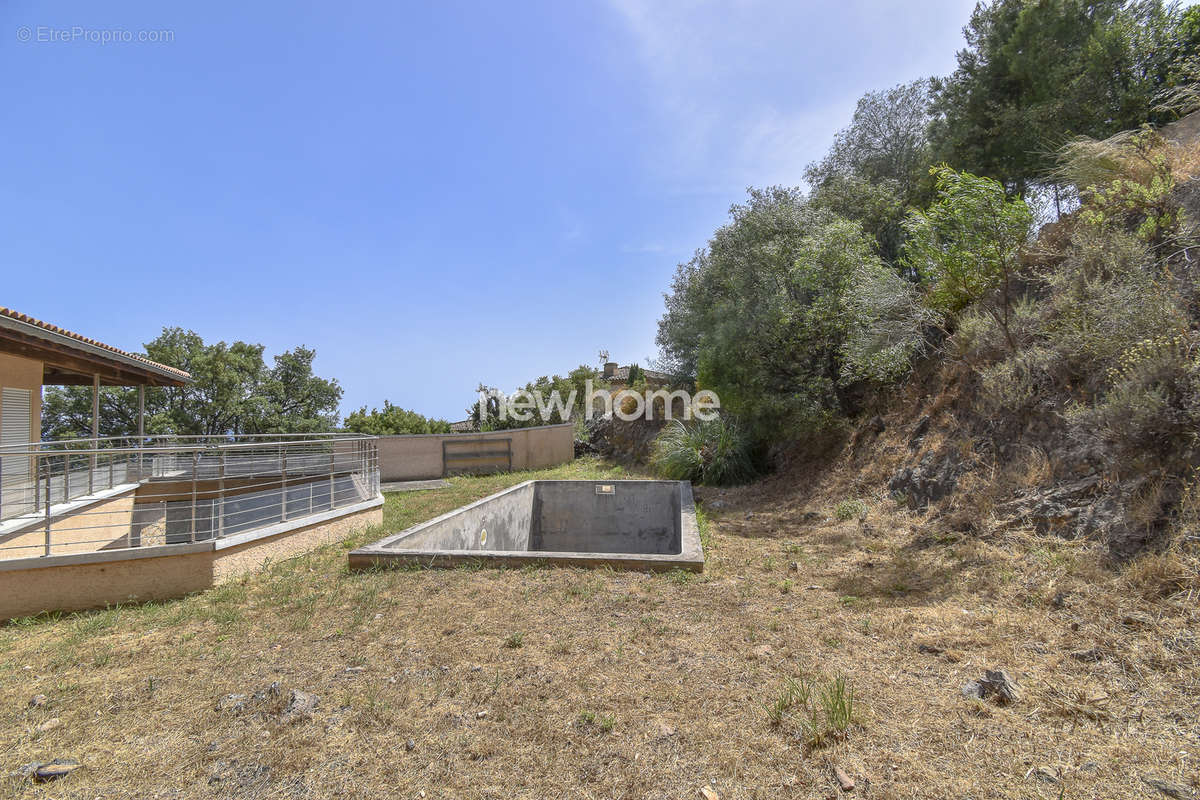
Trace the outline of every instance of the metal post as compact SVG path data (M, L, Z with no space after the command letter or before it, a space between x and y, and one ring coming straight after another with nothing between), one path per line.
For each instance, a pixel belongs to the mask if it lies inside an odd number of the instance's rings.
M334 510L335 490L335 477L336 471L335 452L336 442L330 441L330 464L329 487L329 510Z
M47 474L45 504L45 523L44 546L44 556L51 556L51 495L51 471L47 463Z
M97 466L97 455L95 451L99 444L99 413L100 379L99 374L93 374L92 406L92 452L89 458L88 494L94 494L94 476Z
M192 457L192 477L191 500L190 540L193 544L196 540L196 516L197 494L197 474L199 455L198 451L194 451Z
M145 428L144 424L145 402L145 386L143 385L138 387L138 406L137 429L138 442L137 447L139 448L138 459L138 480L142 481L144 466L142 453L140 451L144 444Z
M226 450L221 448L219 462L219 486L218 513L218 538L224 537L225 517L225 485L226 463Z
M286 447L281 445L279 449L280 454L281 474L281 493L282 497L281 504L281 521L286 521L288 513L288 499L287 486L288 482L287 467L287 454Z

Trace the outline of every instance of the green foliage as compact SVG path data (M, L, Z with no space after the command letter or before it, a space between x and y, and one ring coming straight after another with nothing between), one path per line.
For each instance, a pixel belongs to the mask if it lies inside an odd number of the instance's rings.
M365 406L351 413L345 419L345 428L350 431L372 435L427 434L448 433L451 429L449 423L443 419L428 418L416 412L393 405L385 399L382 411L373 407L369 413Z
M865 518L868 512L868 505L861 499L854 498L840 501L835 507L834 515L838 521L847 521Z
M580 365L565 375L541 376L518 391L527 392L532 396L544 398L547 406L541 407L536 404L521 414L528 414L528 419L518 419L509 413L505 419L501 419L500 404L504 395L497 388L479 384L475 402L466 410L469 417L481 431L513 429L574 421L579 427L583 424L586 400L586 384L590 379L594 390L607 389L609 385L600 371L587 365ZM552 395L556 391L561 399L562 406L552 404ZM479 392L486 395L487 399L482 410L478 401Z
M1176 6L1159 0L1083 2L1076 0L998 0L978 4L965 30L968 46L958 53L958 68L952 76L934 84L936 120L932 132L936 155L960 168L991 176L1020 192L1054 163L1053 148L1077 135L1102 138L1155 119L1156 96L1171 82L1172 66L1195 52Z
M1137 464L1144 467L1151 463L1160 469L1181 470L1194 455L1200 422L1200 343L1194 334L1180 333L1172 336L1160 336L1144 340L1127 349L1107 375L1110 387L1101 400L1092 406L1075 406L1070 416L1081 431L1093 432L1130 465Z
M844 301L851 275L861 264L877 261L872 244L859 225L812 206L797 189L751 190L748 203L732 207L730 222L716 232L705 249L678 270L657 335L663 362L673 374L696 375L698 387L716 391L724 408L733 412L756 438L778 437L781 432L823 427L845 411L848 398L841 391L841 346L848 326Z
M210 435L328 431L337 425L337 406L343 392L336 380L326 380L312 374L315 351L302 346L275 356L273 367L267 367L263 359L264 346L242 342L206 344L196 332L167 327L159 337L145 346L149 359L190 372L195 382L185 387L146 388L146 431L150 434ZM42 438L70 438L91 436L91 387L46 387L43 401ZM103 435L135 435L137 431L137 388L102 388L100 429Z
M1183 211L1174 197L1175 181L1161 137L1149 129L1143 129L1117 145L1119 163L1124 169L1107 183L1089 186L1084 190L1085 203L1081 210L1081 218L1084 223L1099 227L1115 226L1132 231L1142 241L1156 245L1178 234L1183 221Z
M811 683L803 679L787 679L780 693L769 702L763 704L769 723L774 727L782 727L786 722L793 721L800 729L804 745L814 749L823 746L833 739L843 737L850 726L856 721L855 700L853 689L848 686L843 675L832 680L817 693Z
M927 330L937 323L940 315L924 304L918 287L881 263L872 261L860 265L855 271L845 301L848 330L842 346L843 380L864 380L879 384L892 383L908 374L914 357L925 351Z
M881 91L869 92L859 100L851 124L838 133L828 155L806 168L805 177L812 189L814 204L832 211L842 217L859 222L865 231L875 238L880 254L889 261L898 258L902 241L902 221L906 207L925 201L929 188L926 173L930 158L927 130L930 122L929 81L920 80Z
M668 424L654 442L651 463L655 470L667 478L675 480L689 480L699 484L720 485L743 483L753 478L755 472L748 441L732 420L722 416L709 421L696 420L686 423L677 419Z
M1118 362L1121 354L1141 341L1171 335L1187 326L1180 299L1165 281L1163 274L1149 267L1153 262L1149 247L1135 237L1117 228L1099 229L1085 227L1076 232L1071 242L1068 256L1057 269L1050 270L1042 277L1048 288L1046 338L1066 363L1071 378L1086 382L1090 394L1102 391L1104 377Z
M934 203L925 211L912 211L905 224L908 235L904 256L905 263L927 283L927 304L938 312L954 315L970 305L981 301L1000 325L1011 348L1015 348L1010 329L1010 311L1013 298L1013 283L1019 269L1019 251L1026 241L1033 218L1028 206L1020 199L1008 200L1001 185L993 180L955 171L944 165L933 169L938 193Z

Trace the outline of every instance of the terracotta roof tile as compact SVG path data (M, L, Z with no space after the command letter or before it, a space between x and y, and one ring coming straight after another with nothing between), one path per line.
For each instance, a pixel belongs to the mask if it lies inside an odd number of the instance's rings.
M71 339L103 349L113 353L142 363L152 368L175 375L183 379L191 379L191 375L185 371L156 362L137 354L124 351L96 340L29 316L6 307L0 306L0 315L21 322L35 326L49 332L61 335Z

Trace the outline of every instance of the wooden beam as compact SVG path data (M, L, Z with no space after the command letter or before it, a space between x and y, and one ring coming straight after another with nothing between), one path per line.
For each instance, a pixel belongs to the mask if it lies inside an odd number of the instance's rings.
M93 375L100 374L103 385L120 386L150 385L155 386L182 386L187 384L183 379L174 379L150 369L143 370L134 364L113 361L0 327L0 351L44 362L44 382L53 385L87 385L93 382Z

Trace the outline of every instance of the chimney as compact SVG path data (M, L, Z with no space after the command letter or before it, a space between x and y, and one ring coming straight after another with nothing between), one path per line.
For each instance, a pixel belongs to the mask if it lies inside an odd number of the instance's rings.
M619 365L615 362L611 362L604 363L603 376L605 379L609 379L613 378Z

